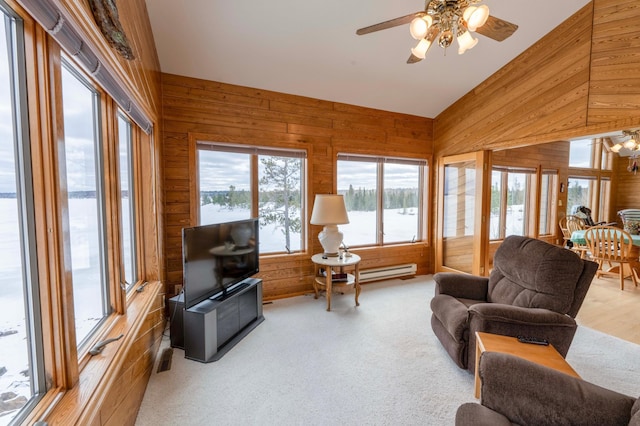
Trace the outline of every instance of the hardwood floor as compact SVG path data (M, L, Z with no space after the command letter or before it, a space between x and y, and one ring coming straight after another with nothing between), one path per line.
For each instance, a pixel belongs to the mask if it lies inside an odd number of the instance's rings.
M584 302L577 316L578 324L592 328L640 345L640 285L636 288L630 279L625 280L624 290L620 290L619 282L617 277L601 277L593 280Z

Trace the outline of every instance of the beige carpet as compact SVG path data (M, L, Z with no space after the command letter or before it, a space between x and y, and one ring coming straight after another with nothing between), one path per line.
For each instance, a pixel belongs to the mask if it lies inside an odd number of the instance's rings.
M363 286L359 308L354 306L353 293L332 297L332 311L327 313L325 297L316 300L310 295L281 300L264 306L265 321L220 360L207 364L185 359L183 350L175 350L170 370L152 374L136 423L140 426L159 425L452 425L456 409L461 403L473 401L473 376L455 366L431 331L429 301L433 295L434 285L429 275L406 280L392 280ZM583 378L630 395L640 395L640 346L580 326L567 359ZM167 336L162 347L169 347Z

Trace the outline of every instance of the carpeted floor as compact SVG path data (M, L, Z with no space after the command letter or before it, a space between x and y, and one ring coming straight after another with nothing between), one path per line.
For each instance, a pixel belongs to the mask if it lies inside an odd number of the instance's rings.
M281 300L264 306L265 321L220 360L207 364L185 359L183 350L175 349L170 370L152 374L137 419L136 425L330 425L347 424L372 425L452 425L457 406L473 400L473 375L455 366L431 331L429 301L433 295L434 285L429 275L406 280L392 280L363 286L359 308L354 306L353 293L332 297L332 312L326 312L326 300L322 297L316 300L310 295ZM630 395L640 395L640 346L580 326L567 360L584 379ZM169 345L167 336L160 351Z

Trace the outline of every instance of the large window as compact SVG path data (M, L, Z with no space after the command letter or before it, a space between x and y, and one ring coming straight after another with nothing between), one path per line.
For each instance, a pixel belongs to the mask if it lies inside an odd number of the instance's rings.
M535 198L533 198L535 187L533 179L535 175L535 170L529 169L518 169L494 168L492 172L491 199L490 240L503 239L510 235L533 235L533 230L529 220L536 215L532 210L535 205Z
M204 142L197 142L198 161L199 224L219 223L256 217L260 218L260 253L290 253L304 250L304 216L306 152L298 150L281 150L269 148L224 145Z
M605 146L602 138L570 140L570 150L569 167L576 168L611 170L612 166L612 154Z
M610 220L610 214L609 210L610 200L612 168L612 153L606 148L602 138L571 140L570 147L569 178L567 184L567 197L566 214L571 215L576 213L578 207L585 206L591 210L594 222L602 221L606 222Z
M119 177L121 205L121 244L122 270L121 274L125 288L129 289L134 285L137 280L136 257L135 194L133 182L133 166L134 162L132 140L132 125L130 120L119 112L118 118Z
M379 245L417 241L425 238L423 202L424 198L426 160L383 157L376 157L342 154L338 154L337 177L337 192L344 195L350 223L340 226L345 236L345 243L349 246Z
M541 178L539 215L539 224L538 236L555 234L556 226L556 207L558 180L558 174L557 170L543 170Z
M0 289L0 383L3 404L0 408L0 424L7 424L13 420L17 423L23 414L21 410L45 391L45 378L43 366L43 353L37 269L36 269L32 187L25 93L26 88L24 66L22 22L0 3L0 107Z
M68 195L68 222L69 226L76 339L79 347L91 332L108 313L109 307L104 239L104 192L102 184L103 169L99 114L99 95L84 76L65 59L62 69L62 92L65 142L64 147L64 164L61 165L63 185Z

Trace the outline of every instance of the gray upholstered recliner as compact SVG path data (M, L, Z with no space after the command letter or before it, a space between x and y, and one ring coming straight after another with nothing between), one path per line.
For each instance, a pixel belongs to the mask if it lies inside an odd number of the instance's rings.
M433 276L436 283L435 295L431 302L432 317L431 324L434 332L448 353L459 367L475 371L475 332L479 331L515 337L521 335L547 339L562 356L566 356L577 327L575 319L597 269L596 262L584 260L571 251L532 238L509 235L495 252L493 269L489 277L483 277L457 273L438 273Z
M467 403L460 406L456 414L455 426L490 426L533 425L537 426L554 425L612 426L619 425L640 426L640 399L621 394L557 371L508 354L495 352L484 352L480 358L479 373L481 381L481 404Z

